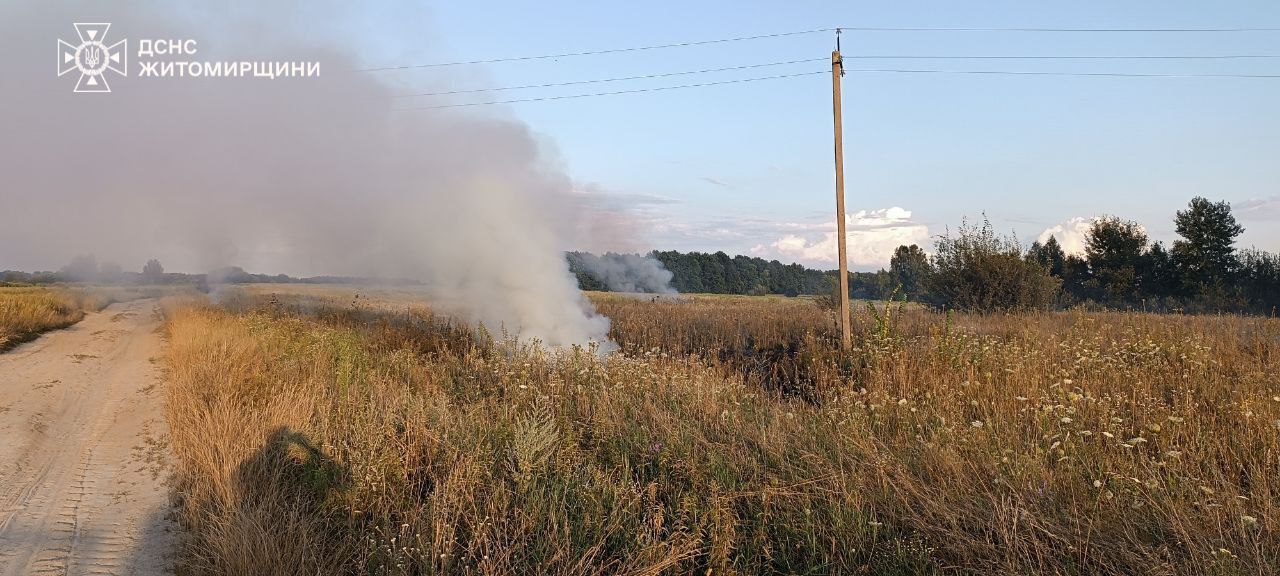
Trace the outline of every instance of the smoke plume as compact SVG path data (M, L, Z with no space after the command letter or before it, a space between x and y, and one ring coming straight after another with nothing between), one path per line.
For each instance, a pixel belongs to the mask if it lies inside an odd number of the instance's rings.
M670 294L678 293L670 284L674 274L667 270L663 264L655 258L633 254L606 253L602 256L586 253L579 253L575 255L578 264L589 274L601 282L611 291L620 292Z
M560 223L580 220L570 180L527 126L491 110L461 109L397 111L406 90L440 90L451 81L430 69L410 82L401 75L357 71L368 55L349 48L362 42L421 47L430 38L423 30L425 15L411 8L386 10L398 17L370 24L358 5L333 2L269 2L201 9L168 2L7 2L0 6L0 66L6 77L0 96L0 269L53 269L84 252L137 269L149 258L158 258L171 271L201 272L234 264L258 272L419 278L426 283L433 303L487 326L558 345L605 340L608 324L581 295L563 257L568 233ZM319 61L320 78L138 78L136 60L127 78L110 77L111 94L73 94L74 78L54 74L56 39L76 40L73 22L111 22L110 40L129 38L129 59L135 60L138 39L196 39L196 61ZM378 55L433 60L428 52L383 50Z

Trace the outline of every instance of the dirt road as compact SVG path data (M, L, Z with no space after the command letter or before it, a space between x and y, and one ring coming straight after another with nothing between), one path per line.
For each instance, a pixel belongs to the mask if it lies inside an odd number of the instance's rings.
M168 519L168 500L163 483L164 428L158 367L152 361L160 354L159 315L154 299L112 305L68 329L50 333L0 356L0 575L59 574L114 574L147 575L170 573L174 529Z

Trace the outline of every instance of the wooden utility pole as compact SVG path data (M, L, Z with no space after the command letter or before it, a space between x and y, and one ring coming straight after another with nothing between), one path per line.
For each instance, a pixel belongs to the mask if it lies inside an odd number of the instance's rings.
M837 48L831 55L833 91L834 139L838 256L839 260L839 286L841 341L842 350L848 351L851 345L849 289L848 284L845 211L844 176L842 134L841 78L843 74L838 32L837 33Z

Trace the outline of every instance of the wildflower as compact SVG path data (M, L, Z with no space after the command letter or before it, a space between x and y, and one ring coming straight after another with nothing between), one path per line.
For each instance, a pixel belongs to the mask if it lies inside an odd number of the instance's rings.
M791 412L787 412L786 414L786 418L790 419L794 419L795 415Z
M1249 515L1242 515L1241 518L1242 523L1247 527L1252 528L1257 526L1258 524L1257 518Z
M1127 444L1135 444L1144 443L1148 441L1141 436L1137 436L1126 441Z
M1096 488L1100 488L1104 485L1103 484L1100 480L1094 480L1092 485Z
M975 421L971 421L970 425L975 428L979 428L983 427L984 423L980 420L973 420Z
M1114 438L1114 435L1111 433L1104 431L1101 433L1107 438Z
M1064 417L1059 421L1063 424L1069 424L1073 422L1072 418L1068 417Z
M1021 402L1025 402L1029 399L1027 397L1021 396L1016 396L1015 399Z
M1171 450L1165 453L1170 458L1176 459L1180 457L1181 456L1181 452L1176 450Z
M898 406L903 406L907 405L908 401L904 398L901 398L898 402Z
M1073 384L1074 383L1072 379L1064 379L1062 383L1065 385L1069 386Z
M1148 425L1149 430L1153 432L1160 432L1161 430L1161 426L1156 423L1152 423Z

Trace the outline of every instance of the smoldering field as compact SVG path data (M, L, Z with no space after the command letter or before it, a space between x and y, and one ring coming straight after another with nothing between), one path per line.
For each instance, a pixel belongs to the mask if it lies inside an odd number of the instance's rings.
M184 534L179 566L193 574L660 574L1271 574L1278 570L1280 479L1280 324L1276 319L1075 312L998 315L939 314L915 307L864 307L855 312L855 348L843 354L835 343L831 312L809 298L688 296L668 301L593 294L622 351L604 358L580 349L550 349L484 337L425 306L412 294L339 287L256 286L233 290L219 307L198 299L167 300L168 417Z
M267 2L249 6L185 7L159 1L104 4L96 2L8 2L0 7L0 62L10 80L0 92L5 118L0 144L0 266L19 269L49 270L85 253L130 267L158 257L169 269L199 273L230 265L301 275L327 274L424 280L435 303L495 331L507 331L555 345L603 341L609 324L579 293L562 257L565 249L617 245L616 228L583 224L613 218L567 177L552 147L521 123L500 114L421 110L401 113L404 77L360 71L370 54L353 49L352 32L370 24L367 10L334 2ZM138 78L137 46L140 39L195 39L198 53L160 60L320 62L319 78ZM51 60L57 38L75 38L74 22L111 22L108 41L130 38L131 78L108 76L111 94L72 94L76 76L54 77ZM386 45L429 46L429 13L406 4L392 11L397 19L377 22ZM447 70L421 74L412 79L417 90L448 87L456 78ZM428 50L372 52L384 57L432 59Z

